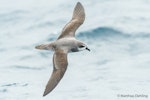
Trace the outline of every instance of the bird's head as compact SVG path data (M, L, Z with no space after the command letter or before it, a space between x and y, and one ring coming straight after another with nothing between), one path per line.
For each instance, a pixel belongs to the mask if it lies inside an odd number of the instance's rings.
M78 50L81 51L86 50L90 51L90 50L86 44L80 43L78 45Z

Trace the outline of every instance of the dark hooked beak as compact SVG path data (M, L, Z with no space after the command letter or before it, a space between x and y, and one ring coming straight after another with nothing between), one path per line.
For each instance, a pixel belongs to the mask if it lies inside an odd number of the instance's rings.
M86 50L90 51L91 50L87 47L86 46Z

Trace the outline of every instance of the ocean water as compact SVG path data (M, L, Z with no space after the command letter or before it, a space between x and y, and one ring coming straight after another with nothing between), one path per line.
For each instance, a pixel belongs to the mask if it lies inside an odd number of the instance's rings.
M142 100L150 100L150 33L150 0L92 0L90 1L80 0L85 9L86 15L86 20L76 33L76 38L83 41L88 45L92 52L85 51L69 54L68 59L69 63L68 68L63 78L56 88L51 93L45 97L42 97L45 87L53 69L52 62L52 58L53 52L47 51L42 51L34 49L36 45L53 41L58 37L63 27L71 18L73 9L77 2L77 0L72 1L66 0L57 0L53 1L47 0L28 0L24 1L18 0L0 0L0 100L122 100L133 100L137 99ZM124 97L120 95L131 95ZM142 95L138 97L137 95Z

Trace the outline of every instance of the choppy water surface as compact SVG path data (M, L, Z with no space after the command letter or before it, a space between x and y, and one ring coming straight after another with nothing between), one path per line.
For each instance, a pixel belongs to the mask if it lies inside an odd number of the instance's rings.
M28 0L24 1L14 0L0 0L0 66L0 100L61 100L102 100L118 100L123 99L116 95L124 94L135 95L133 94L150 95L150 88L149 90L150 83L150 28L149 30L150 22L150 2L147 0L96 0L89 1L81 0L79 1L84 5L86 13L86 18L85 22L77 32L77 38L83 41L89 45L91 52L87 52L87 51L69 54L69 65L64 77L52 93L43 98L42 95L48 80L52 71L52 52L35 50L34 47L35 45L55 40L60 33L63 27L70 19L72 15L72 11L77 1L61 0L62 1L56 0L53 3L48 0ZM139 100L147 100L150 98L142 97ZM134 98L126 98L130 100Z

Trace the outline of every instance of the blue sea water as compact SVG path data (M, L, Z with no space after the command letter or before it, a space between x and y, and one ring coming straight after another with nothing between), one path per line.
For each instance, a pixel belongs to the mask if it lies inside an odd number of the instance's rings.
M86 14L86 20L76 33L76 38L83 41L88 45L92 52L85 51L76 53L72 53L68 55L68 59L69 63L68 68L63 78L57 87L50 94L45 97L42 97L45 87L53 69L52 58L53 53L49 51L41 51L34 49L36 45L53 41L58 37L63 27L71 18L73 9L77 2L77 0L72 1L66 0L57 0L53 1L47 0L28 0L24 1L18 0L0 0L0 100L73 100L116 100L127 99L131 100L135 99L144 100L148 100L150 95L150 44L150 5L150 0L93 0L89 1L81 0L80 1L84 6ZM119 95L147 95L144 97L119 97Z

